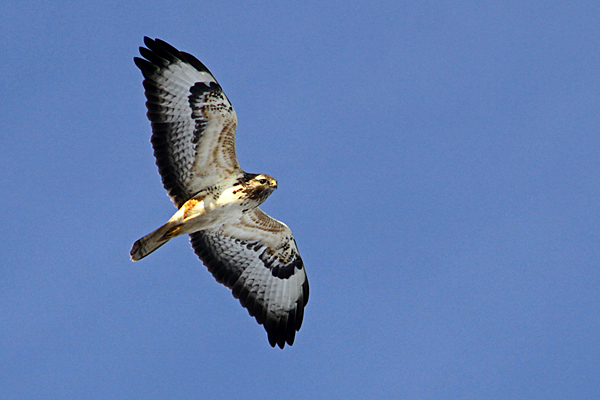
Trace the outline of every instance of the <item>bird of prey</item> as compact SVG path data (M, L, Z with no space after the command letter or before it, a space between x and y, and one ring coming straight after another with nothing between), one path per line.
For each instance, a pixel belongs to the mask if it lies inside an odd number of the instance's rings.
M143 74L148 118L152 128L151 142L162 183L178 210L171 219L158 229L135 242L129 255L134 262L142 259L176 236L189 234L192 247L216 280L231 289L234 296L265 329L272 347L284 348L285 344L292 345L303 320L304 308L309 298L309 286L303 263L290 229L283 223L269 216L258 208L277 187L277 181L269 175L246 173L239 166L235 151L236 113L221 87L208 69L194 56L178 50L162 40L144 37L145 47L140 47L141 58L135 56L134 61Z

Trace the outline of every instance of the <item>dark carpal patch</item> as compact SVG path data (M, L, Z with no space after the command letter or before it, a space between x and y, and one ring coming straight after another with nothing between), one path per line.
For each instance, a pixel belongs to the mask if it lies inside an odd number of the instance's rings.
M291 277L297 270L301 270L303 267L303 261L298 254L290 264L282 265L278 263L271 265L271 271L272 275L278 278L287 279Z

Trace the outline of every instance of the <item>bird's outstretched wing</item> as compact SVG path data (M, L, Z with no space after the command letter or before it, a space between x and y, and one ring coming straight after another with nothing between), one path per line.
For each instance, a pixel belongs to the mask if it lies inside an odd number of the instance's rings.
M283 348L286 342L290 345L294 343L295 334L301 327L304 311L309 295L309 285L302 261L290 229L284 224L270 217L257 208L244 215L238 223L227 224L215 229L200 231L190 234L192 247L217 281L232 289L233 295L267 331L269 344Z
M134 58L135 63L140 69L145 79L143 83L147 100L148 118L151 122L153 134L151 139L158 168L164 186L177 208L199 191L241 170L238 163L235 151L235 132L237 124L236 114L228 99L212 74L198 59L187 53L181 52L162 40L145 37L144 42L147 48L140 47L140 53L144 58Z

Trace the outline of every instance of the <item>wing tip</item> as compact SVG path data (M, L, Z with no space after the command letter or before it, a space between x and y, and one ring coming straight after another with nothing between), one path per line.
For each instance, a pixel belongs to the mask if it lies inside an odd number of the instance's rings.
M139 68L143 71L145 70L140 66L141 62L136 60L146 61L149 65L161 66L165 65L164 60L171 62L178 60L185 62L201 72L206 72L214 78L212 74L202 62L190 53L180 51L170 44L165 41L158 38L153 39L145 35L143 39L145 47L139 47L140 54L147 60L145 60L135 56L134 61Z
M284 348L286 343L291 347L294 343L296 334L300 329L302 325L304 313L304 309L308 300L308 280L305 276L300 296L296 302L296 306L289 311L288 314L281 316L278 318L269 318L263 325L267 333L269 343L273 348L278 347L282 349Z
M143 40L145 45L148 47L152 46L154 44L154 40L147 36L144 36Z

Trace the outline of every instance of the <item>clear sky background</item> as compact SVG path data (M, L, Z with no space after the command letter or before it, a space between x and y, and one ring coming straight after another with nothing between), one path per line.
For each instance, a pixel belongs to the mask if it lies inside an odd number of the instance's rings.
M250 2L212 1L164 2L146 1L4 1L0 6L0 206L0 390L2 399L283 399L600 399L600 2L351 1ZM200 58L213 72L235 107L239 120L237 147L241 165L246 171L268 173L279 179L279 189L262 208L292 227L309 275L311 293L302 328L293 347L272 350L263 331L224 287L216 283L182 237L137 264L128 260L131 243L165 222L175 210L160 183L152 152L140 73L132 62L145 35L160 38Z

